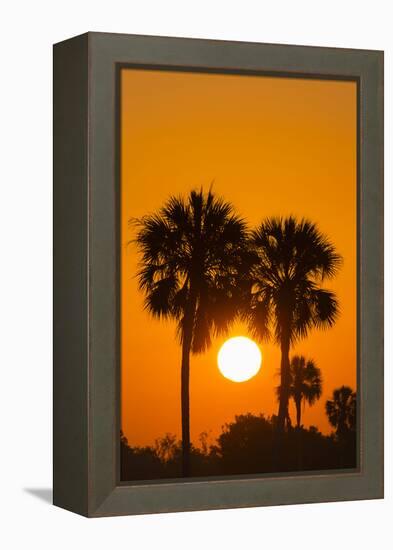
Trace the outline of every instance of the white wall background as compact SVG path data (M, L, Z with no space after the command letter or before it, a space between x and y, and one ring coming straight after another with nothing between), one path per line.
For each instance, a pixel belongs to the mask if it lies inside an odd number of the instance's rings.
M0 240L1 251L0 286L0 419L1 423L0 486L0 546L6 550L16 548L52 548L61 549L92 547L97 549L124 547L139 549L253 548L296 549L392 548L392 374L392 253L391 240L393 227L391 174L392 154L392 63L393 43L391 2L387 0L274 1L230 0L113 0L15 1L3 4L1 9L0 118ZM384 49L386 57L386 291L386 500L324 504L88 520L48 505L51 482L51 260L51 83L52 43L89 30L326 46Z

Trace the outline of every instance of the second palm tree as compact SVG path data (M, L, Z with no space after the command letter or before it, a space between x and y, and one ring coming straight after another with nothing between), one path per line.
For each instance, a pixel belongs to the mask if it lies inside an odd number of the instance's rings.
M297 341L307 336L309 329L331 327L334 323L338 313L338 304L335 294L321 286L324 280L333 277L337 272L341 259L334 246L318 229L315 224L307 220L297 220L293 217L266 219L252 234L251 242L258 256L258 260L252 272L254 282L250 308L246 314L250 328L257 339L268 340L273 336L281 349L280 384L278 419L278 429L283 432L288 414L288 402L290 395L290 363L289 359L290 347Z

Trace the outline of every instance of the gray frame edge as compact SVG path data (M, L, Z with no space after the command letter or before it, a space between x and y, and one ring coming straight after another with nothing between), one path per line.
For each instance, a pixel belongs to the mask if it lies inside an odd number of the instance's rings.
M360 454L363 465L363 473L367 487L378 498L384 498L384 56L383 52L374 52L366 57L360 80L360 160L359 166L361 183L360 188L359 230L360 234L360 329L360 375L359 382L361 399L360 404L362 422Z
M88 298L87 293L88 247L87 191L88 171L88 76L87 72L88 38L86 34L55 45L53 49L53 154L54 160L53 183L53 215L54 219L53 234L53 280L54 284L53 307L53 501L55 505L86 516L88 512L88 350Z
M57 418L54 438L60 440L59 428L66 430L66 442L56 444L70 454L69 446L76 434L82 458L73 457L75 480L70 480L70 505L55 498L55 503L88 516L104 516L267 505L376 498L383 498L383 53L374 51L273 45L94 33L88 33L88 62L83 50L85 70L80 72L78 88L86 106L84 91L88 88L87 111L81 118L88 124L88 137L83 123L79 125L80 136L75 140L83 150L88 145L88 160L75 150L72 161L82 187L83 212L80 219L82 234L63 236L54 246L76 247L74 268L87 253L87 266L82 275L88 291L82 298L84 323L78 336L75 325L65 339L58 334L55 339L62 348L81 343L82 349L77 364L58 367L57 379L69 389L80 382L82 386L72 398L77 400L77 412L71 414L68 424ZM117 268L115 130L116 99L115 94L116 63L194 67L227 70L258 71L358 78L360 83L360 161L361 186L359 216L361 267L360 271L361 361L360 369L361 419L361 472L316 473L247 479L185 481L139 485L118 485L117 460L118 433L117 324ZM58 418L62 408L69 408L64 387L57 384L62 404L55 404ZM58 230L67 234L70 221L62 219ZM55 285L65 280L55 274ZM77 125L75 113L69 112L70 116ZM77 312L67 311L70 318ZM71 111L75 106L63 107Z

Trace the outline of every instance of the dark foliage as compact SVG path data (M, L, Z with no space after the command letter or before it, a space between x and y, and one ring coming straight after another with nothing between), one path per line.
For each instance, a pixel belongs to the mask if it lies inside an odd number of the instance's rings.
M333 391L332 399L327 401L325 405L325 409L330 423L336 430L336 435L338 439L347 439L351 437L351 434L354 434L356 429L356 413L357 409L356 404L357 401L356 394L350 387L344 385Z
M268 418L262 415L243 414L235 417L234 421L225 425L215 444L202 449L191 446L191 462L193 477L218 476L321 470L356 467L356 451L355 438L342 440L333 435L327 436L320 433L316 427L304 428L290 428L280 436L281 459L277 461L277 417ZM121 441L121 480L142 480L175 478L182 477L181 458L181 443L172 436L166 435L163 439L156 441L155 447L129 447L125 437Z
M145 307L155 318L174 318L178 323L178 335L180 343L184 343L187 317L191 315L191 353L201 353L210 347L212 337L225 333L238 313L244 285L249 285L250 255L248 251L248 233L246 223L235 212L233 206L210 191L206 193L202 190L190 192L188 197L170 197L157 214L148 215L135 222L138 230L136 242L141 255L140 268L138 274L139 286L145 295Z

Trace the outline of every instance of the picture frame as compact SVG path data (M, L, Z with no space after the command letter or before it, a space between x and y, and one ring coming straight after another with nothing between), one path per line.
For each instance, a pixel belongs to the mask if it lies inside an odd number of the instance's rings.
M54 331L53 410L53 497L55 505L88 517L92 517L366 499L383 498L383 55L378 51L249 43L89 32L54 45ZM355 470L291 473L130 483L120 482L119 453L119 399L120 393L119 354L119 169L118 87L119 69L125 66L230 74L277 75L352 80L357 83L358 138L357 143L358 202L358 395L358 447L359 467Z

